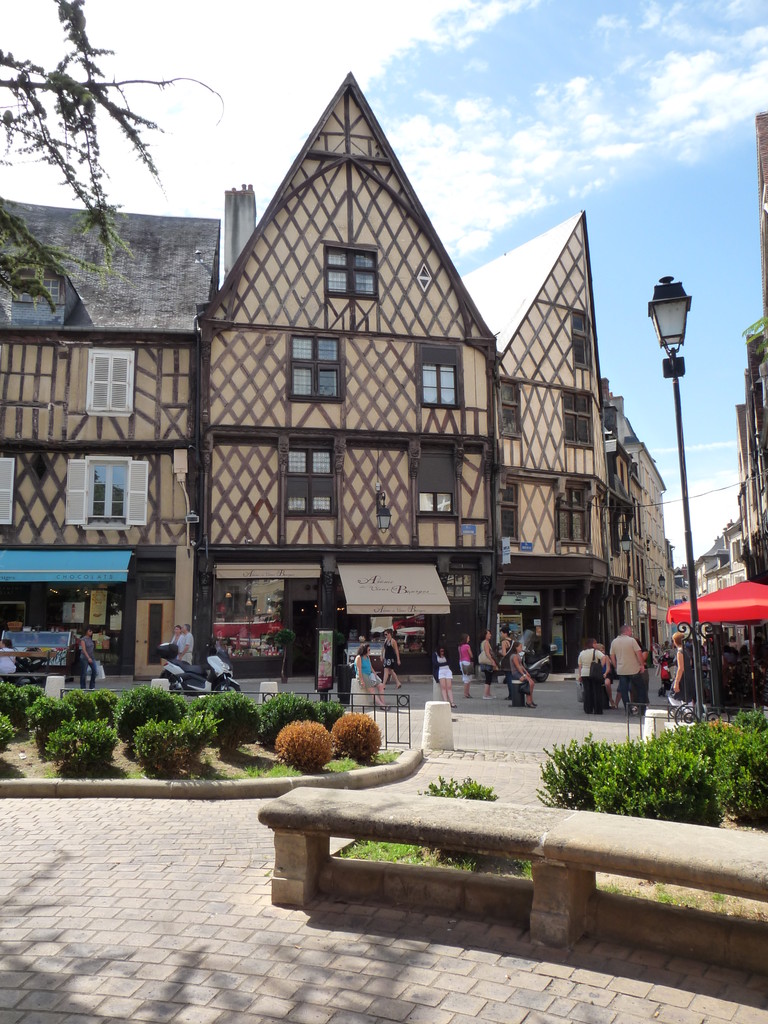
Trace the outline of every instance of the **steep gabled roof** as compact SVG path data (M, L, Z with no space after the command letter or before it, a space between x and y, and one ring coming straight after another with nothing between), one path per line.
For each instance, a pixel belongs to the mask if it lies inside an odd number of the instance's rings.
M298 194L308 191L309 186L323 188L323 179L344 166L354 165L362 174L371 177L386 192L389 199L408 215L425 235L447 274L459 305L462 325L466 337L483 341L490 346L491 334L431 222L353 74L349 73L319 119L258 222L251 237L234 263L206 315L213 318L231 309L231 298L258 242L272 222L295 201ZM342 137L332 115L346 95L351 98L360 110L375 143L370 151L356 145L359 139ZM320 163L309 179L301 179L302 165L314 161ZM395 173L395 183L388 176L388 169Z
M497 340L497 351L503 352L519 327L542 288L583 214L579 213L537 237L470 273L462 279Z
M80 270L73 264L69 278L80 299L64 326L138 330L192 330L198 305L208 302L218 280L219 236L220 221L213 219L158 216L118 213L117 230L131 251L117 250L114 255L114 274L102 276ZM94 234L84 235L78 232L79 210L8 202L7 208L22 215L31 231L47 243L64 248L78 258L99 265L104 257ZM0 295L0 326L10 326L10 295Z

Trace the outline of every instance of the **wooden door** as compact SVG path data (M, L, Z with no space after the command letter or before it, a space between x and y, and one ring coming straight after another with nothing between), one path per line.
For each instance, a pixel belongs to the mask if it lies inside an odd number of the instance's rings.
M174 600L137 600L136 612L135 675L142 678L153 678L159 676L162 666L156 651L158 645L171 639L173 635L175 604Z

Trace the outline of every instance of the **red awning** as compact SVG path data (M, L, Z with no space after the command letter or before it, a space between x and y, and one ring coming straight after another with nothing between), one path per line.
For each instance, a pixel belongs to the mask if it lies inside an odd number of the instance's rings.
M739 624L748 625L760 623L768 619L768 586L748 581L703 595L697 601L699 618L702 622ZM690 612L689 601L672 606L668 609L666 622L674 624L685 622L690 623Z

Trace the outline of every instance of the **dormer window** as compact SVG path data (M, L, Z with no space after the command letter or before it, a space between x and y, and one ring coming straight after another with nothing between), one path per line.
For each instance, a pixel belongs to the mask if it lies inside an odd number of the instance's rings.
M60 277L52 274L45 273L42 279L42 285L49 293L52 301L56 305L63 301L63 294L64 292L63 283ZM22 292L17 301L26 302L31 302L35 301L32 295L28 292ZM23 280L34 280L37 278L32 271L24 271L21 275ZM38 297L37 302L44 302L44 299Z

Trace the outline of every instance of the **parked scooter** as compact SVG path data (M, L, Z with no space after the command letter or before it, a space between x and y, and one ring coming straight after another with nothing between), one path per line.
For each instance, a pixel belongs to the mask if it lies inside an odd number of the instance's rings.
M206 666L191 665L178 659L178 647L172 643L164 643L158 646L157 651L165 663L160 677L168 679L170 691L199 694L228 691L240 691L241 687L233 678L232 667L223 650L214 644L209 645Z
M546 681L550 673L551 668L549 655L540 657L531 649L527 649L523 655L523 662L526 668L529 673L537 683Z

